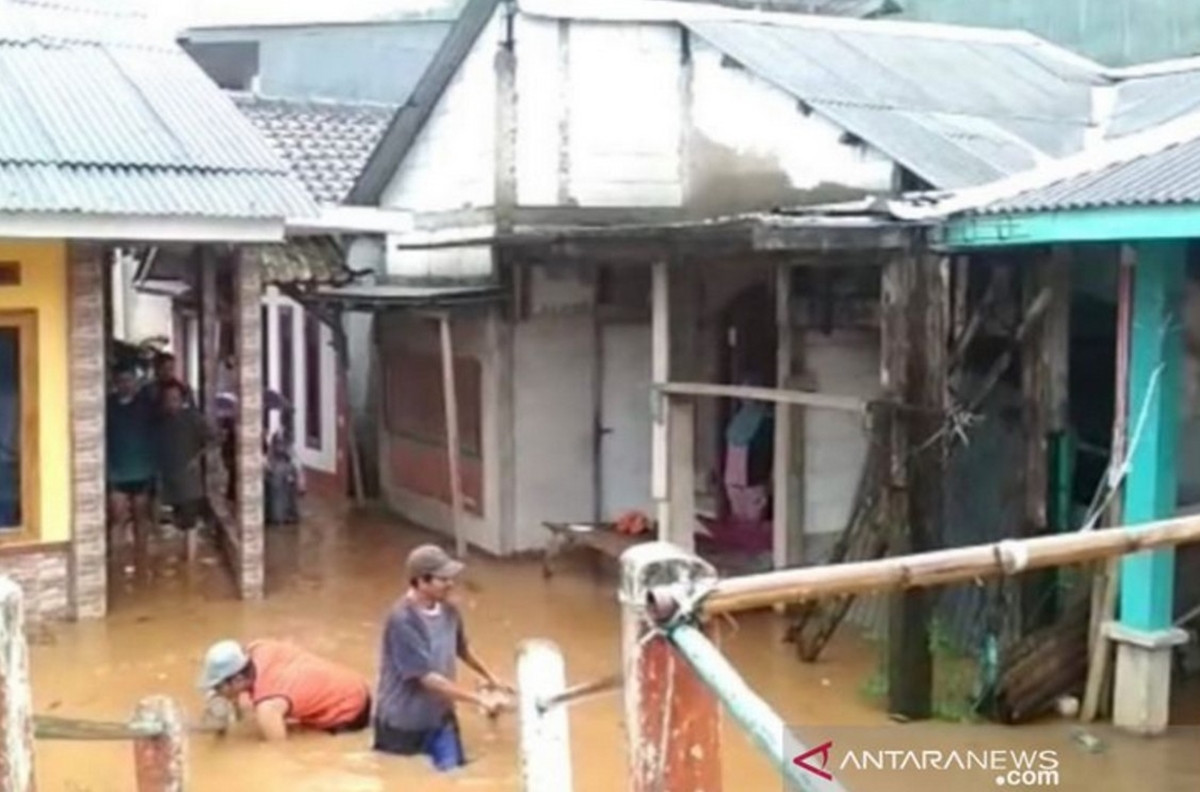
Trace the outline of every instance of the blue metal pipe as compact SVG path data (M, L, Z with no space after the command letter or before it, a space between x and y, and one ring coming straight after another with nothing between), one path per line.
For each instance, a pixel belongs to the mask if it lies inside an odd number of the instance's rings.
M773 763L789 783L789 788L813 792L846 792L836 779L827 780L810 773L793 762L794 756L788 756L788 742L785 738L785 724L776 712L746 684L738 672L702 632L687 624L681 624L669 629L668 638L674 647L721 702L755 744ZM790 747L802 754L809 749L797 742L792 742Z

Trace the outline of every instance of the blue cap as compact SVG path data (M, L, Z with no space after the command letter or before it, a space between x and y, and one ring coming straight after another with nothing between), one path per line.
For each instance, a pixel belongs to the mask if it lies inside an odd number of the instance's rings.
M206 653L202 671L197 684L201 690L212 690L225 681L243 670L248 666L250 659L246 652L238 642L231 640L225 640L212 645Z

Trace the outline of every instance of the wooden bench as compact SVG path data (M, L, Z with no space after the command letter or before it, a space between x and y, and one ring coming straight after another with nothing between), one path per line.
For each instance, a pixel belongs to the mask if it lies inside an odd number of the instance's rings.
M647 533L634 536L618 533L615 529L615 523L576 522L572 523L542 522L550 534L543 556L543 576L548 579L553 575L552 562L566 550L575 549L585 549L591 552L594 575L599 574L602 563L605 559L618 560L625 550L640 543L653 540L653 533Z

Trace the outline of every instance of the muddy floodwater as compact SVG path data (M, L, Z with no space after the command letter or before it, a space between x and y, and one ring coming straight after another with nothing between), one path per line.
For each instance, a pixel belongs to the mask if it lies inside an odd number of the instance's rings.
M209 643L222 638L286 637L354 667L374 682L382 617L403 586L400 572L405 551L429 536L381 516L352 518L326 506L299 528L270 530L267 601L248 605L235 601L226 575L210 555L188 564L163 560L153 581L126 581L120 570L110 618L101 623L54 626L35 636L32 654L35 708L40 713L107 720L124 720L142 695L166 694L177 698L197 719L204 703L194 687L199 658ZM730 660L789 723L807 725L805 740L813 744L827 726L836 754L846 742L872 747L900 735L912 749L1055 751L1058 775L1027 787L1122 792L1130 790L1195 790L1200 787L1200 727L1182 727L1163 739L1138 740L1097 728L1091 751L1080 744L1077 725L1066 720L1019 728L891 724L861 692L876 663L870 647L845 636L831 646L819 664L804 665L781 643L779 623L771 614L748 614L722 630L721 642ZM469 710L461 713L471 766L453 775L437 776L421 761L375 755L369 749L369 735L306 735L272 748L245 734L194 737L189 744L189 791L282 790L301 792L375 792L379 790L519 790L515 721L508 716L493 725ZM512 680L516 644L527 637L551 638L565 649L570 682L605 676L618 668L618 615L611 576L595 579L586 559L564 558L557 576L545 582L536 561L499 561L473 557L458 595L476 650L502 675ZM594 792L625 789L620 697L612 695L579 703L570 710L575 790ZM131 748L127 744L38 741L38 789L102 792L129 792L133 787ZM989 788L997 783L988 773L959 777L944 771L912 768L889 772L837 769L837 780L848 790L922 790L939 783L946 792ZM727 792L783 790L781 778L726 718L722 758Z

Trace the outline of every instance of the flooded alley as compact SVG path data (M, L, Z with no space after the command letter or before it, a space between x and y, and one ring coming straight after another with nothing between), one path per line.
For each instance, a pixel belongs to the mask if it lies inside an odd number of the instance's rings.
M164 563L155 582L115 587L112 617L97 623L55 625L38 633L31 652L37 713L108 720L124 720L140 697L161 692L177 698L197 720L204 704L194 687L200 656L212 641L222 638L285 637L355 667L374 680L382 620L391 601L403 589L400 572L406 550L430 537L385 516L352 517L328 509L297 527L269 531L268 599L258 604L237 602L223 569L207 557L189 565ZM474 712L464 712L462 718L471 765L460 773L438 777L421 761L373 755L367 734L343 736L304 735L276 748L238 731L222 738L198 734L189 741L190 789L199 792L282 789L304 792L364 792L408 788L519 791L515 720L506 715L493 727ZM553 580L543 580L536 561L496 561L473 557L458 593L476 649L502 676L512 679L515 645L524 638L545 637L559 642L567 656L569 682L607 675L618 666L618 619L612 575L596 580L586 563L564 562ZM722 629L721 644L748 681L807 737L830 725L830 739L861 735L863 746L903 728L915 748L923 732L940 747L946 745L947 726L892 726L860 691L874 664L871 646L846 639L833 644L820 664L802 665L782 641L775 617L755 612ZM954 746L964 750L1019 749L1057 751L1062 763L1060 788L1115 791L1138 787L1165 791L1195 789L1200 776L1194 732L1183 726L1164 740L1138 741L1096 730L1105 750L1089 754L1072 737L1075 725L1065 721L1030 727L950 726ZM132 788L131 748L127 744L38 741L36 758L40 790L124 792ZM585 792L624 789L624 753L619 695L582 701L570 711L576 789ZM783 789L781 779L727 720L723 756L727 791ZM872 776L856 785L854 770L839 778L847 789L916 789L931 780L903 773Z

